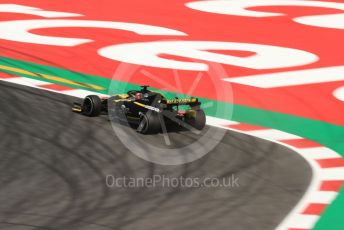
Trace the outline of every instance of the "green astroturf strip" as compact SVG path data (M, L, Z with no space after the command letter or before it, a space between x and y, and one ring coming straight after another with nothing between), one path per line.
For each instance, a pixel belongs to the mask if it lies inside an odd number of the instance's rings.
M297 135L320 143L336 151L344 157L344 127L324 122L266 110L239 105L232 104L201 98L202 103L211 103L216 106L212 106L206 110L207 115L215 116L221 118L234 120L240 122L276 129ZM125 92L129 89L138 89L139 85L117 81L97 76L85 74L43 65L12 59L4 57L0 57L0 65L25 70L36 74L33 76L29 74L21 73L11 70L5 70L0 68L0 71L16 75L50 82L76 88L85 89L101 93L107 94L116 88L116 93L121 93ZM344 208L344 190L342 190L340 195L333 204L329 206L314 229L319 230L340 230L344 229L344 218L339 218L343 216ZM58 80L47 79L39 74L44 74L58 77ZM170 92L160 91L171 98L177 94ZM61 79L66 79L78 84L71 84L61 81ZM87 84L95 85L103 89L98 89L90 88ZM178 98L188 97L189 96L178 94ZM227 110L231 110L231 115L229 115Z

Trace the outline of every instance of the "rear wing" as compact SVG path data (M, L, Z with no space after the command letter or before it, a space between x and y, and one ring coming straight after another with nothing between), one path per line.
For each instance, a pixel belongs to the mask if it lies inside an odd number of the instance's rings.
M166 100L166 104L169 105L173 105L171 106L176 105L176 106L179 105L185 105L196 106L201 104L198 100L197 98L186 98L184 99L174 99Z

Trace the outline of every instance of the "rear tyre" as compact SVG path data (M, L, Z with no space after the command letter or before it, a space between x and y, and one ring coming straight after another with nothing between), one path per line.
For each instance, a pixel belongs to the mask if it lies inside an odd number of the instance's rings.
M83 115L88 116L90 117L99 116L102 110L102 102L98 95L89 95L87 96L86 96L83 102L82 109L82 111Z
M206 122L206 117L204 111L201 109L197 109L195 110L190 110L188 115L185 120L187 123L193 127L198 130L202 130L205 126Z
M145 114L141 114L139 126L138 125L137 132L138 132L142 134L154 134L159 132L161 128L161 126L159 118L157 114L152 112L148 112Z

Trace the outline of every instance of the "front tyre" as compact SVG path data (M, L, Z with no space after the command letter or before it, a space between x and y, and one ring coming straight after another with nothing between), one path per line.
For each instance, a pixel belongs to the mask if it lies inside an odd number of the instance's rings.
M186 120L186 124L187 123L193 127L198 130L202 130L205 126L206 122L206 117L204 111L201 109L197 109L195 110L191 110L187 111L185 122Z
M102 108L102 102L98 95L89 95L87 96L86 96L83 102L82 109L82 111L83 115L91 117L99 116L101 114Z

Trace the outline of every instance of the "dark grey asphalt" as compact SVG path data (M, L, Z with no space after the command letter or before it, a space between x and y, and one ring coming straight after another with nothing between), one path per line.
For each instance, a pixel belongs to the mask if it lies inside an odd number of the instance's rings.
M311 177L311 170L307 163L294 152L276 144L228 131L222 142L210 153L195 162L179 166L164 166L152 164L140 159L126 149L115 136L106 118L87 118L71 112L70 108L73 98L53 93L6 83L0 81L0 225L0 229L26 230L31 229L90 230L123 229L157 230L204 229L208 230L227 229L274 229L298 201L307 187ZM105 181L106 175L133 177L150 177L154 175L164 175L168 177L200 178L211 177L224 178L229 177L234 173L239 179L239 187L231 188L184 188L180 187L130 188L107 187ZM170 134L177 140L184 140L192 134L186 132Z

